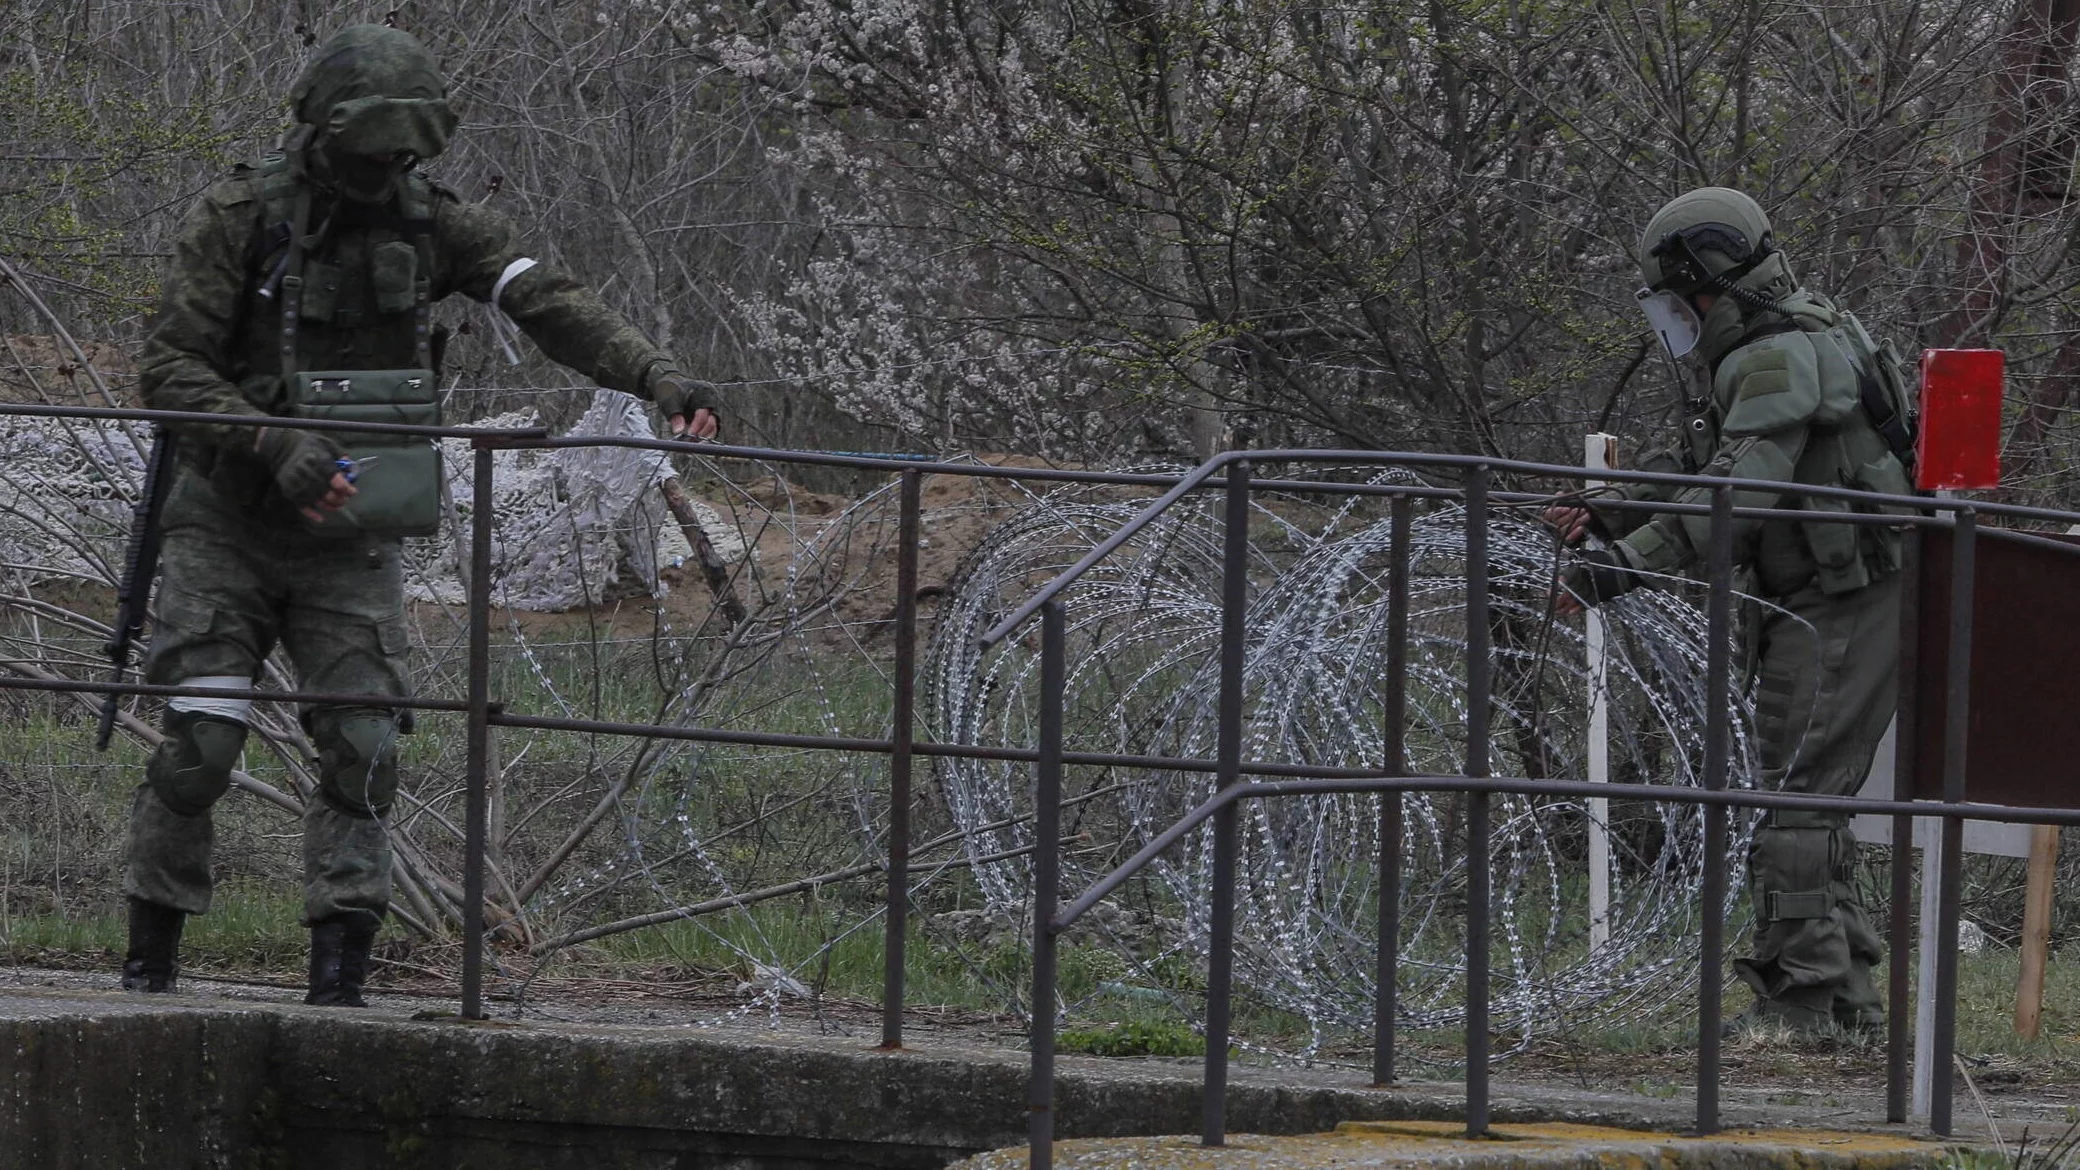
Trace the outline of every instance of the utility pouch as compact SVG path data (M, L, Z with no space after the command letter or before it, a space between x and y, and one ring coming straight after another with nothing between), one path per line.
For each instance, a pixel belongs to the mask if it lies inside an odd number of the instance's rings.
M1834 596L1860 589L1872 582L1872 575L1861 554L1859 527L1847 523L1837 522L1803 521L1802 528L1817 570L1816 579L1823 593Z
M439 528L442 463L438 442L418 435L327 431L353 461L355 494L340 510L327 513L323 522L308 524L309 530L328 535L402 537L435 535ZM430 369L298 372L291 380L291 416L305 418L436 426L440 420L436 378Z
M1912 495L1914 489L1901 462L1890 453L1859 466L1850 485L1865 491L1895 495ZM1887 576L1904 568L1903 538L1897 530L1872 526L1863 528L1860 534L1866 563L1871 566L1873 577ZM1899 509L1880 509L1889 512L1903 511Z

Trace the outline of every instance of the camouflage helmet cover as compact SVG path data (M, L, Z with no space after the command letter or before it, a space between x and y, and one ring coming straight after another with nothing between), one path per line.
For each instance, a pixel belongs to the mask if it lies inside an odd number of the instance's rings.
M1637 258L1648 288L1686 295L1709 290L1720 278L1738 268L1744 270L1731 278L1739 282L1774 245L1769 217L1753 199L1738 191L1720 186L1692 190L1665 204L1649 221L1638 245Z
M297 118L332 148L353 155L398 154L427 159L443 152L457 121L446 100L446 83L431 52L408 32L381 25L353 25L338 32L314 52L289 95Z

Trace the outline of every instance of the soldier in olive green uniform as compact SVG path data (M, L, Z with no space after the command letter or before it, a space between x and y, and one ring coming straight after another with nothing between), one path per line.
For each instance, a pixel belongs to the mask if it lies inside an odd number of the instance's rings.
M505 219L460 201L412 168L442 151L455 124L440 71L423 45L397 29L357 25L316 51L291 95L298 124L278 151L214 184L192 209L178 239L141 366L141 392L153 409L434 423L438 414L431 303L456 292L501 308L553 358L608 386L654 399L676 433L710 437L716 428L706 391L587 288L521 252ZM319 792L308 804L304 832L305 918L313 933L309 1002L358 1005L370 946L391 898L391 855L384 820L397 790L396 742L409 720L379 698L409 695L399 541L437 521L438 456L431 442L295 429L194 425L177 431L179 466L164 512L163 577L148 681L231 690L250 687L277 642L286 650L301 690L376 696L368 705L311 707L301 714L319 754ZM125 884L132 911L124 987L157 992L173 988L182 921L210 907L211 807L226 791L247 739L248 702L188 697L169 701L163 741L134 800Z
M1685 443L1645 464L1648 469L1907 494L1910 451L1904 380L1895 359L1825 296L1797 286L1759 205L1735 190L1706 187L1663 206L1645 229L1638 258L1649 286L1638 293L1642 307L1695 386ZM1845 796L1859 789L1894 709L1897 683L1900 537L1893 529L1823 521L1840 503L1742 490L1735 506L1803 508L1813 520L1735 520L1734 555L1763 604L1750 613L1756 739L1764 785L1790 792ZM1735 965L1758 999L1750 1017L1778 1019L1802 1030L1881 1024L1883 1007L1869 972L1883 951L1852 883L1855 845L1844 814L1770 812L1754 836L1748 866L1755 913L1754 954ZM1566 576L1567 608L1600 602L1698 561L1708 547L1708 516L1561 508L1548 515L1572 540L1599 526L1614 542L1585 552ZM1709 503L1710 491L1633 486L1616 493L1633 498Z

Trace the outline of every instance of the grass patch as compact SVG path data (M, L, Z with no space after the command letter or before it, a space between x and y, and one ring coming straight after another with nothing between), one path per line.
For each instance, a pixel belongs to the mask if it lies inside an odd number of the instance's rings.
M1169 1056L1174 1057L1204 1056L1206 1049L1205 1037L1180 1022L1130 1020L1103 1027L1064 1030L1057 1037L1057 1050L1109 1057Z
M300 974L308 953L308 933L303 924L301 897L271 884L236 882L218 886L210 914L189 917L182 936L181 959L184 969L278 975ZM127 945L127 908L118 906L70 914L42 914L13 917L0 923L0 957L13 964L36 963L68 967L118 965Z
M858 910L815 905L766 903L743 911L676 922L598 940L568 958L582 968L624 972L670 970L691 978L760 983L785 975L813 995L878 1002L883 990L885 942L878 920L863 920ZM959 1007L992 1012L1004 1009L1009 986L993 954L972 955L935 945L917 925L912 927L906 948L906 999L914 1004Z

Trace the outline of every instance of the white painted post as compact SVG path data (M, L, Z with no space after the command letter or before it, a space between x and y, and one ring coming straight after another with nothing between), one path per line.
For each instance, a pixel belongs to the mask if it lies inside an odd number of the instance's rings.
M1609 692L1604 619L1593 606L1585 612L1585 646L1589 688L1589 720L1587 738L1587 779L1594 784L1610 781L1608 740ZM1603 796L1588 799L1589 933L1591 954L1601 951L1609 942L1610 865L1609 799ZM1615 465L1616 437L1608 434L1595 433L1585 436L1584 467L1606 471ZM1592 489L1603 486L1602 480L1587 480L1584 487Z
M1918 931L1916 1005L1913 1039L1913 1062L1910 1115L1916 1118L1929 1118L1932 1092L1937 936L1940 884L1936 879L1937 866L1933 863L1934 849L1939 840L1940 820L1916 817L1914 822L1916 842L1919 846L1921 882Z

